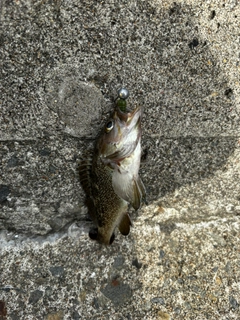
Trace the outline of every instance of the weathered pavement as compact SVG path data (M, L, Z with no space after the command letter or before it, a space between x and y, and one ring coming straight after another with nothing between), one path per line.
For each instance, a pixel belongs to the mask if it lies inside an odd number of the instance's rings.
M200 319L240 319L240 242L239 238L240 192L240 75L239 37L240 5L237 1L110 1L6 1L1 1L0 70L1 103L0 126L0 253L0 319L45 319L49 320L72 319ZM134 227L126 239L119 234L111 247L104 247L89 240L88 233L91 223L86 217L86 210L83 206L84 195L79 183L77 167L84 150L91 148L97 134L113 107L116 91L121 86L126 86L130 92L128 104L134 107L139 104L144 107L143 128L143 156L141 175L148 191L148 203L133 215Z

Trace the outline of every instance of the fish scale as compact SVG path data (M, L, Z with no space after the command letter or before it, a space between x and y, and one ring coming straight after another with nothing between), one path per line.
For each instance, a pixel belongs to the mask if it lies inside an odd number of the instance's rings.
M117 220L121 219L121 213L127 212L128 203L116 194L113 188L112 182L112 178L113 170L104 164L99 157L95 156L93 160L91 173L92 183L92 195L94 206L97 212L96 218L99 229L100 227L104 231L105 237L107 233L108 234L107 238L111 237L113 232L119 221Z

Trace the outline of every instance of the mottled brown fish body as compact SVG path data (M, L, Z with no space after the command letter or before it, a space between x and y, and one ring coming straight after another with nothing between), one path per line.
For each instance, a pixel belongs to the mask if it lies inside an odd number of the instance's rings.
M113 170L109 167L103 164L102 160L98 157L94 157L92 168L92 194L95 210L93 218L98 226L97 235L96 239L100 242L104 244L110 244L115 229L120 223L124 216L127 215L128 203L117 195L114 190L112 184L112 178Z
M96 145L93 156L89 173L89 185L87 197L87 201L89 208L89 212L97 227L95 232L90 233L90 237L104 244L111 244L114 239L114 231L117 226L123 235L127 235L130 231L131 221L127 212L129 202L137 211L143 198L145 198L145 188L138 174L140 164L141 150L141 109L137 108L131 112L123 112L117 107L112 117L107 123Z

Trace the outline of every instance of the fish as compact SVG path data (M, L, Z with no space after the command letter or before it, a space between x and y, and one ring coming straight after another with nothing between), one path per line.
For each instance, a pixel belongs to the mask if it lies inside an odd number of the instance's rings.
M141 204L146 198L146 191L143 183L139 175L139 170L141 158L141 129L142 107L136 107L132 112L128 109L124 111L117 106L101 132L96 144L91 158L87 160L82 161L80 165L80 181L86 194L86 198L85 203L88 208L89 214L96 226L95 228L89 231L89 237L105 245L111 245L115 238L115 229L118 228L121 233L125 236L129 234L132 223L128 210L129 204L137 211Z

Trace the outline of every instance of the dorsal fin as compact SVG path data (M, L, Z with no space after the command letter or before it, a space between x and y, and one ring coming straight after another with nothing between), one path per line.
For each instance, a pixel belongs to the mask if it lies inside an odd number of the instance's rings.
M88 159L82 159L79 164L79 172L80 182L84 191L86 195L85 200L85 205L86 205L88 209L88 213L90 216L92 220L96 222L96 213L94 204L92 196L91 181L91 177L92 159L90 158L86 158Z
M91 159L83 159L80 161L79 168L79 172L80 182L82 186L84 191L87 196L91 196L91 185L90 174L92 163Z

